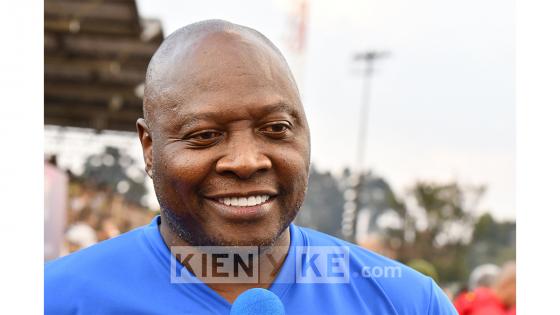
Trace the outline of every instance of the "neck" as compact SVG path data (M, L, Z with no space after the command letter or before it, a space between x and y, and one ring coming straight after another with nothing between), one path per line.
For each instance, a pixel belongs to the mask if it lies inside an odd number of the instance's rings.
M204 282L213 290L231 303L236 299L238 295L251 288L269 288L274 281L284 262L288 253L290 242L290 235L289 228L286 228L277 239L273 245L265 247L260 247L258 253L258 282L253 277L250 282L242 283L231 283L231 277L224 277L222 283L214 283L208 282L203 278L198 278ZM168 248L175 246L184 246L189 247L189 251L195 252L198 254L203 254L202 250L198 249L179 237L170 227L164 216L161 216L161 222L159 229L163 239ZM194 274L188 264L182 264Z

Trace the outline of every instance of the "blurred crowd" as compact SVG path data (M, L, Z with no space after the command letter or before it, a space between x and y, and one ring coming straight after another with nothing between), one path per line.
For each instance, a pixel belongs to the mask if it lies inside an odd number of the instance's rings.
M69 202L67 222L68 228L65 234L65 238L68 252L72 252L79 249L116 236L132 229L149 223L155 213L146 208L131 203L126 201L123 196L113 192L112 189L105 187L96 187L80 181L75 181L70 183L69 188Z
M58 256L63 256L102 241L116 236L135 228L149 223L156 213L147 208L129 201L109 187L97 185L82 179L68 171L56 169L65 173L66 182L64 191L67 199L57 203L56 207L62 208L59 222L52 226L61 225L62 239L59 243ZM56 167L56 160L52 159L45 163L46 168ZM45 182L45 194L50 193L49 181ZM59 181L62 187L65 182ZM57 258L52 256L45 259ZM52 219L53 215L47 216Z

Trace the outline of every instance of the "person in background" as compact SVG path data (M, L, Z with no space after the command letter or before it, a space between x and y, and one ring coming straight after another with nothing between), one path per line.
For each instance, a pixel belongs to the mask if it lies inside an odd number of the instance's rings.
M478 282L471 282L479 285L470 291L459 295L454 302L455 307L460 315L511 315L516 313L516 271L515 262L507 262L502 268L499 274L494 277L490 274L480 278Z
M480 287L491 287L495 282L501 271L500 267L496 265L492 264L484 264L475 268L472 272L469 278L468 288L471 290L474 290Z

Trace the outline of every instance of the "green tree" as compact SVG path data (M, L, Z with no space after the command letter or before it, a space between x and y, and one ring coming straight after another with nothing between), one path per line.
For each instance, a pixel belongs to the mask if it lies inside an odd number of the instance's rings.
M308 186L305 200L296 219L297 224L315 229L336 236L340 236L341 232L341 224L342 212L344 201L343 195L338 186L337 180L330 172L321 173L312 165L310 171Z
M511 260L515 260L516 254L515 248L516 236L516 223L511 221L500 222L495 220L489 212L479 217L474 227L473 240L469 249L468 260L468 264L471 269L481 264L488 263L492 263L497 265L501 265L507 261Z
M417 182L408 193L409 200L399 212L402 216L402 230L391 231L403 236L404 241L398 250L398 259L405 262L417 259L423 259L431 262L435 267L442 281L465 281L470 273L466 258L472 235L474 222L473 212L485 191L485 187L465 187L455 183L442 184L430 182Z

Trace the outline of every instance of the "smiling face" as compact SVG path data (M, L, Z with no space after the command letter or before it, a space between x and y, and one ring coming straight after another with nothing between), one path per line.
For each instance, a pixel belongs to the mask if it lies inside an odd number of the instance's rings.
M139 120L138 129L144 152L147 172L152 176L164 219L177 236L192 245L271 245L286 229L297 213L303 201L307 185L309 165L309 131L297 89L283 59L270 47L255 37L228 32L214 32L203 36L188 45L177 48L162 65L157 80L158 92L146 99L151 109L149 124Z

